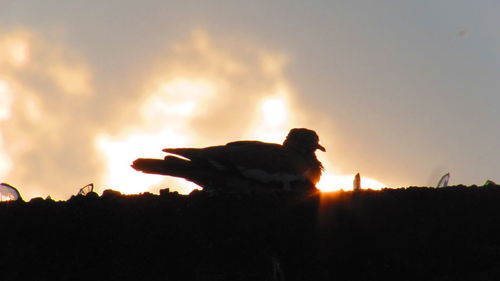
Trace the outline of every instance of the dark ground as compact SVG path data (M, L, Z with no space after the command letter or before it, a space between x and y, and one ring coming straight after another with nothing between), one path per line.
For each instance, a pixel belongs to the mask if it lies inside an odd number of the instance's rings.
M100 198L95 194L74 197L67 201L57 202L50 200L36 199L29 202L0 202L0 280L271 280L500 280L500 186L491 185L486 187L411 188L379 191L342 192L304 197L260 195L211 195L199 191L185 197L165 190L159 195L146 194L134 196L124 196L107 190Z

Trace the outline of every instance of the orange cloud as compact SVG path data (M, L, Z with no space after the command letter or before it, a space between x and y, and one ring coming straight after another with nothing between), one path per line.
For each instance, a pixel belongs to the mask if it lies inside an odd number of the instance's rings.
M101 150L106 154L108 171L105 176L107 183L123 190L138 192L141 181L143 190L148 190L160 185L174 187L185 193L191 191L196 186L178 180L166 178L157 178L151 182L154 176L141 174L131 169L118 172L113 160L125 155L130 155L122 161L132 162L136 158L160 153L159 157L163 157L161 149L167 147L215 145L241 138L257 139L281 142L290 128L293 113L289 112L288 104L291 87L283 76L285 55L279 53L273 54L257 47L246 44L235 46L222 40L215 40L207 33L201 30L194 30L186 41L175 44L170 51L171 55L159 60L157 74L146 82L145 90L137 106L139 119L136 123L126 125L115 136L108 133L97 141ZM120 149L112 150L112 146Z
M86 122L78 121L84 113L85 96L92 92L91 70L81 56L71 50L62 42L46 40L42 35L27 29L0 32L0 116L0 181L7 181L19 187L25 198L36 196L45 196L49 193L58 197L64 194L68 195L72 193L63 183L75 182L82 177L91 178L92 168L95 164L89 165L85 158L91 154L85 145L78 145L85 142L85 134L92 130ZM78 182L77 187L86 182ZM74 144L78 149L71 148Z

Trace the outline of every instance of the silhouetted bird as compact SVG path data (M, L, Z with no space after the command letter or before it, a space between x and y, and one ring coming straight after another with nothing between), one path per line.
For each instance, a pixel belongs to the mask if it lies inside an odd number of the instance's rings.
M184 178L208 189L263 189L267 190L273 187L288 189L306 189L313 188L320 179L323 167L316 157L315 150L325 151L324 147L319 144L319 138L316 132L303 128L295 128L290 131L283 144L268 143L257 141L241 141L231 142L225 145L202 148L167 148L162 151L175 155L168 155L163 159L148 159L140 158L134 161L131 166L135 169L147 173L165 175Z

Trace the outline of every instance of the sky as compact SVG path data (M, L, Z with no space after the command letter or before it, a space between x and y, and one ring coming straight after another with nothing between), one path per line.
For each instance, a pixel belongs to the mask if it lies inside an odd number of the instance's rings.
M281 143L291 127L304 127L316 130L328 152L316 152L326 168L323 184L324 189L351 188L353 175L359 172L366 187L434 186L443 174L450 172L450 184L482 184L488 179L500 182L500 131L497 127L500 117L500 2L494 0L462 1L203 1L98 1L0 0L0 181L18 187L24 198L39 196L66 199L88 183L94 183L98 192L110 188L126 193L155 192L166 187L186 194L195 186L181 180L138 173L128 166L137 157L163 157L162 148L187 146L202 147L242 139L253 139Z

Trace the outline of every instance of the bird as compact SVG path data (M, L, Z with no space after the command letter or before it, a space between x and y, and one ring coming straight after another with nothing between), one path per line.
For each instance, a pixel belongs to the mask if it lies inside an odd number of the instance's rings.
M196 184L207 190L253 190L257 191L305 189L313 189L319 180L324 169L322 164L315 155L316 150L326 151L325 147L319 144L319 137L315 131L304 128L292 128L282 144L264 142L253 140L234 141L223 145L200 148L166 148L161 151L169 154L163 159L138 158L131 165L135 170L150 174L157 174L183 178Z

